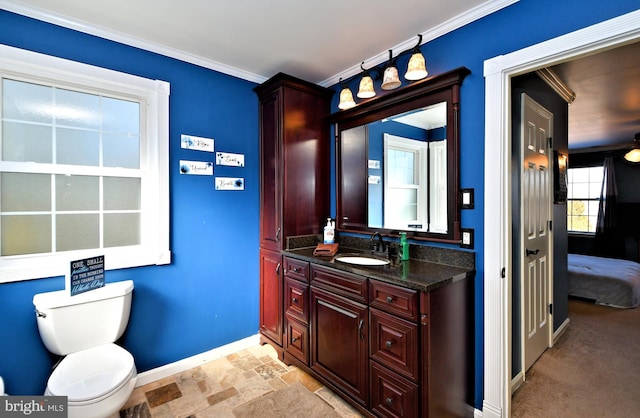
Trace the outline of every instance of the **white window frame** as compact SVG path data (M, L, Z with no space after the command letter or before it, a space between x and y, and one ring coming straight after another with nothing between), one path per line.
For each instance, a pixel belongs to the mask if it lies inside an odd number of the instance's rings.
M595 165L591 167L575 167L567 169L569 194L567 198L567 205L570 205L574 201L596 202L600 203L600 194L596 197L575 196L575 191L572 172L573 170L582 169L588 169L596 167L603 170L602 176L596 181L589 180L588 185L596 184L601 191L604 174L604 169L603 165ZM567 232L572 235L586 235L593 236L596 234L597 224L597 218L598 212L595 213L596 217L593 227L593 231L586 231L571 229L568 227L573 223L569 221L572 216L569 209L567 209ZM587 216L590 215L588 211Z
M0 257L0 283L67 275L70 261L98 255L105 255L105 269L109 270L149 265L169 264L172 260L169 245L169 104L170 84L164 81L149 79L16 48L0 44L0 76L8 78L38 80L44 84L97 91L133 98L146 108L142 113L147 116L141 121L141 131L147 134L141 137L140 168L142 172L142 186L141 245L133 246L63 252L55 254L28 255ZM9 171L14 163L0 161L0 172Z
M417 192L417 211L418 219L411 220L409 224L421 224L423 228L408 228L408 224L396 224L389 222L389 218L388 214L394 209L390 199L384 199L385 203L384 216L384 227L388 229L400 228L401 229L409 229L417 231L428 231L429 227L426 214L427 210L427 192L426 172L424 171L428 166L428 143L385 133L383 137L384 161L384 174L385 178L384 187L384 192L385 196L389 196L390 189L415 189ZM413 153L416 157L415 161L414 176L417 184L411 185L404 185L392 184L387 179L392 178L389 174L388 150L389 148Z

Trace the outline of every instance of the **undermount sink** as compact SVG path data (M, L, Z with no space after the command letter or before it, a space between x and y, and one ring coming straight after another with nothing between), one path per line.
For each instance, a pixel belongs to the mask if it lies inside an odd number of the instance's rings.
M334 260L345 263L366 266L381 266L386 265L390 263L390 261L382 258L375 257L363 255L337 255Z

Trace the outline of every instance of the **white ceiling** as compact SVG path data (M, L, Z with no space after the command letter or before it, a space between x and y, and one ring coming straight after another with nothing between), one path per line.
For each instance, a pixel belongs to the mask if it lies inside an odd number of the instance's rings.
M429 0L323 0L310 7L308 1L290 0L0 0L0 8L193 63L259 84L280 71L325 86L335 85L340 78L347 78L360 72L360 63L365 60L365 69L388 60L388 50L393 49L395 55L416 45L418 33L423 35L423 43L512 4L519 0L475 0L453 1ZM640 131L640 43L631 46L555 66L554 70L576 94L576 100L570 107L570 148L607 147L631 144L634 133Z
M388 60L388 49L399 52L412 48L418 41L417 34L423 34L423 43L518 1L514 0L475 0L453 1L429 0L324 0L315 2L298 0L32 0L0 0L1 8L188 61L248 80L261 83L280 71L327 87L360 71L359 64L365 60L365 68Z

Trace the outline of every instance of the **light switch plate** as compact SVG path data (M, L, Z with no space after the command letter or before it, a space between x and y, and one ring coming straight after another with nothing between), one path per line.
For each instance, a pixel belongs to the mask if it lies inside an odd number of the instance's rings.
M460 205L461 209L473 209L474 207L474 189L470 188L466 189L461 189L460 192Z
M460 247L462 248L473 249L474 247L474 230L470 228L461 228L461 242Z

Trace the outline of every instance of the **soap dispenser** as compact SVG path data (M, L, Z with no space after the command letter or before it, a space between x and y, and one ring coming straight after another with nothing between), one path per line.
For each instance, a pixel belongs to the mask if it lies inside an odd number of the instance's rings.
M331 218L327 218L327 222L325 227L324 228L324 237L323 235L324 240L324 244L332 244L334 243L335 233L335 227L333 222Z
M409 259L409 244L407 241L407 237L406 232L401 232L400 235L400 246L399 251L400 259L401 261L405 261Z

